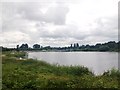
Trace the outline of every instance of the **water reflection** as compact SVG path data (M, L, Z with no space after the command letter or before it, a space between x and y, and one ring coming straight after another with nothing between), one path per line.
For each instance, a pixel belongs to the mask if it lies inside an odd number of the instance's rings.
M116 52L29 52L28 55L29 58L35 58L41 60L43 60L49 63L53 64L68 65L81 65L87 67L91 70L96 74L102 74L103 72L112 68L118 68L118 53Z

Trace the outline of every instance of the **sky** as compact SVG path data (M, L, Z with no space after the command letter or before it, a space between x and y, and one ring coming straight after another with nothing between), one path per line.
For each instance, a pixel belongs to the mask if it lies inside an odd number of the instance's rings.
M33 44L39 44L43 46L49 46L49 45L54 47L63 46L68 46L72 43L78 43L81 45L91 44L102 43L110 41L118 41L118 1L120 0L1 0L0 5L0 46L11 47L15 47L19 44L20 45L23 43L28 43L31 48Z

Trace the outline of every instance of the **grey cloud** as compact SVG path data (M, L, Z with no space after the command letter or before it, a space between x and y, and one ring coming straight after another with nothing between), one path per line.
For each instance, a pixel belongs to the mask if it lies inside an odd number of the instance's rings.
M92 30L89 25L88 27L90 32L84 31L80 26L72 24L66 24L66 16L69 11L69 9L67 6L67 5L57 3L56 6L53 6L47 7L51 4L49 3L45 4L41 3L14 3L10 2L12 3L5 3L3 4L2 13L3 16L2 21L3 22L2 29L5 33L3 37L3 41L0 41L1 42L4 44L11 43L15 43L17 44L18 42L23 43L21 42L35 43L39 42L40 43L44 43L49 45L58 44L59 46L59 43L64 44L70 43L73 42L81 42L79 43L90 42L95 41L96 37L98 37L100 41L100 39L105 40L105 38L109 38L109 40L116 40L117 36L117 16L108 18L109 17L105 17L97 19L96 22L93 22L96 24L96 28L92 28ZM55 30L51 31L49 28L49 27L52 23L52 28L53 26ZM44 14L42 11L43 7L44 8L48 8ZM22 36L21 39L18 37L17 36L17 35ZM19 34L15 33L16 30L17 32L18 30ZM89 39L90 37L90 41Z
M54 26L55 28L55 30L51 32L48 27L47 29L46 27L48 26L42 27L38 27L38 24L37 26L37 31L38 29L37 35L40 37L45 38L60 39L60 38L63 39L61 38L66 39L73 38L74 39L81 40L85 39L88 35L87 33L83 32L81 32L83 31L79 29L78 26L74 25L64 25L60 26L62 25Z
M56 4L56 6L55 6L47 7L47 4L41 3L34 3L20 4L18 2L19 7L18 8L18 12L16 13L20 13L24 18L25 19L27 19L31 21L31 20L36 21L50 23L59 24L57 25L65 24L66 18L66 14L68 13L69 9L69 8L63 5ZM49 9L45 12L47 13L42 13L41 9L45 7L46 7ZM48 5L49 6L49 2Z
M97 36L106 37L110 38L111 40L114 39L116 40L118 37L118 21L117 23L118 19L117 16L113 16L115 17L108 17L110 18L106 17L105 17L97 19L95 23L97 24L97 26L92 33L93 36Z
M18 31L13 32L11 31L7 31L9 32L4 32L0 34L0 37L1 35L0 41L2 45L12 47L10 46L15 47L15 45L17 45L19 43L30 42L30 38L29 35Z
M68 14L69 9L66 7L61 6L63 7L59 6L55 7L57 8L53 7L50 7L47 11L45 15L45 21L48 22L53 22L53 23L58 25L65 24L65 23L66 19L65 21L66 17L67 12Z
M70 0L1 0L1 2L34 2L41 3L39 2L49 3L53 2L62 3L66 3L64 2L69 3L77 3L81 1L84 1L82 0L74 0L76 1Z
M26 3L20 2L22 3L12 2L4 2L2 8L2 17L3 15L2 21L3 25L2 26L3 31L11 30L15 31L13 30L18 30L22 28L26 28L27 22L38 22L42 24L40 25L44 25L41 23L53 23L57 25L64 25L66 21L66 16L69 10L69 8L68 7L64 5L60 5L56 4L56 6L50 7L48 8L49 5L53 3L54 2L48 3L40 3L32 2ZM46 8L47 6L48 10L44 14L41 10L42 8Z

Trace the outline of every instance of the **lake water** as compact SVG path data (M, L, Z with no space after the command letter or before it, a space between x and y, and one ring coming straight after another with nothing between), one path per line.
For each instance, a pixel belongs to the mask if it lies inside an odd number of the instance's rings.
M118 68L118 53L116 52L28 52L28 58L32 58L40 60L43 60L47 62L52 64L67 65L81 65L87 67L93 72L96 74L101 74L105 71L110 70L112 68Z

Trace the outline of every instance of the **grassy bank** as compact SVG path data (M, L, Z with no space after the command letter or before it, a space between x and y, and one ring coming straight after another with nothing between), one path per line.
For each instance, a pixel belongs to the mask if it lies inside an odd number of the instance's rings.
M3 90L12 90L18 88L24 89L27 90L27 89L30 90L42 88L118 88L118 80L120 76L120 72L117 70L113 70L106 72L102 75L98 76L95 76L92 72L87 69L89 68L78 66L66 66L52 65L43 61L39 61L31 59L24 59L22 58L26 55L25 54L24 52L3 52L2 59L2 84Z

